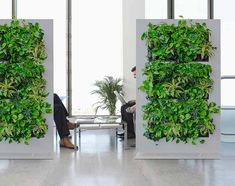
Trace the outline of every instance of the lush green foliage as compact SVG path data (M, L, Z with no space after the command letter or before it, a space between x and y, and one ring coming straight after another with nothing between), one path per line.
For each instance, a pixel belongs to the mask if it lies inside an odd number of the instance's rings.
M185 20L179 20L178 25L172 24L171 25L164 23L158 25L154 25L150 23L148 26L148 31L142 34L142 39L147 39L148 53L148 57L150 61L154 60L169 61L175 61L181 63L203 60L207 60L212 55L215 48L209 40L210 31L207 27L205 23L202 24L198 23L193 23L191 20L189 25Z
M169 25L164 23L159 25L155 25L149 24L148 31L142 35L142 39L146 39L149 54L148 57L149 61L144 67L143 74L147 78L139 89L146 93L148 102L143 108L143 119L147 121L145 128L145 136L154 141L158 141L164 137L167 142L174 139L178 144L181 140L186 143L191 142L196 145L196 141L199 137L208 136L215 131L212 115L219 112L219 109L214 102L208 103L209 94L213 86L213 81L210 77L212 70L211 66L208 64L195 62L198 60L205 59L211 56L214 48L208 38L210 33L205 23L201 24L197 23L188 25L186 21L180 20L177 25ZM206 49L202 49L203 46L210 46ZM204 143L204 139L199 142Z
M98 107L99 107L103 109L107 109L109 111L110 115L115 115L116 113L116 106L117 98L115 94L114 95L114 91L116 91L121 94L122 94L122 85L120 84L121 80L120 78L116 79L112 78L114 77L107 76L103 79L105 80L97 81L96 81L94 85L98 88L91 93L93 94L98 94L100 101L95 104L98 104L97 108Z
M19 143L23 142L28 145L29 139L33 137L40 138L44 137L48 127L45 123L44 115L51 112L51 105L45 101L48 94L45 90L46 81L43 78L44 69L43 62L47 58L43 38L44 34L38 23L34 24L30 23L26 24L24 22L20 23L18 20L13 20L10 25L0 25L0 141L7 140L10 142L15 141Z

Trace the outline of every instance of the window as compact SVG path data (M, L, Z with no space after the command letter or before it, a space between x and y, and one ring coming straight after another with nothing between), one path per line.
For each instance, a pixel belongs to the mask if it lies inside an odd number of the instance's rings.
M67 79L66 70L66 0L59 0L61 1L53 0L39 0L41 1L35 0L22 0L18 2L18 19L53 19L54 21L54 77L54 92L61 96L66 96L66 77Z
M221 19L221 75L235 75L235 64L234 60L235 60L234 52L235 34L234 36L235 30L235 22L234 18L235 14L234 10L235 2L232 0L226 0L222 1L218 0L215 0L214 4L215 6L215 19ZM222 100L222 105L226 105L226 106L230 105L235 105L235 96L234 98L235 90L235 80L222 80L222 84L221 89L222 97L221 102Z
M235 79L225 79L221 81L221 105L224 106L235 106L235 89L234 87L235 83Z
M73 102L72 106L73 114L83 113L84 114L92 114L94 106L93 104L98 101L98 97L95 95L91 95L91 91L95 89L93 85L96 80L101 80L106 76L112 76L116 78L122 78L122 4L121 0L77 0L73 1L72 8L72 51L72 102Z
M145 18L148 19L167 19L167 0L145 0Z
M183 16L184 19L207 19L207 0L175 0L175 19L179 19L179 16Z
M0 0L0 19L11 19L11 12L12 14L11 10L12 8L12 4L11 2L13 1L7 0Z

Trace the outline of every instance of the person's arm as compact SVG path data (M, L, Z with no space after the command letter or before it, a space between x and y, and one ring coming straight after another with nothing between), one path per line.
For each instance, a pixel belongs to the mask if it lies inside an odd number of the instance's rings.
M135 105L131 107L129 107L125 110L130 113L135 113L136 111L136 105Z

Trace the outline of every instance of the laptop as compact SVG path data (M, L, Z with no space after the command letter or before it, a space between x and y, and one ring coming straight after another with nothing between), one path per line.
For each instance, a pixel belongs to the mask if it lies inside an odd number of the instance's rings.
M114 91L114 93L120 101L122 104L123 105L127 103L122 95L121 95L116 91Z

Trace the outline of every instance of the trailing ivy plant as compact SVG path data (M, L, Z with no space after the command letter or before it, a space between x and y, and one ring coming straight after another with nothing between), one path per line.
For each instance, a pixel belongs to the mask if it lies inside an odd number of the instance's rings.
M43 77L43 74L45 70L43 64L47 57L43 38L44 34L38 23L29 23L21 22L17 20L13 20L10 24L0 25L0 141L5 140L10 142L10 143L14 141L19 143L24 142L26 145L32 137L43 138L49 126L45 123L44 115L52 112L51 105L46 100L48 93L45 89L46 81Z
M143 106L143 119L147 122L144 135L149 139L154 141L158 141L164 138L167 142L175 140L177 143L181 142L196 144L196 140L200 137L207 137L215 131L212 115L219 112L219 107L213 102L208 101L209 95L213 85L213 81L210 76L212 69L210 65L204 62L198 63L198 61L208 60L213 55L213 51L216 49L209 40L210 31L207 27L205 23L194 23L190 20L189 24L184 20L179 20L177 25L164 23L157 25L149 24L148 29L142 36L142 40L146 40L146 44L148 49L148 62L143 70L143 75L147 78L139 88L147 94L147 104ZM199 141L204 144L204 138Z

